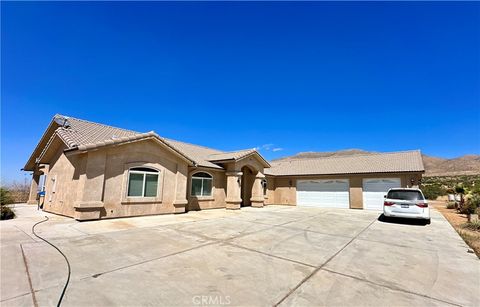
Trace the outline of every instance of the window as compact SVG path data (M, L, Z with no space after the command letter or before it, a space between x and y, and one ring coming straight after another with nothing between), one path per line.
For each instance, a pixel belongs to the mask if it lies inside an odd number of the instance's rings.
M390 190L387 196L387 198L391 199L408 200L413 200L411 201L420 200L424 200L424 198L421 192L414 190Z
M132 168L129 170L128 187L128 197L157 197L157 191L159 174L157 170L146 168L136 167L138 168Z
M207 173L201 172L197 173L196 173L192 176L191 193L192 196L211 196L212 194L212 180L213 180L212 176Z

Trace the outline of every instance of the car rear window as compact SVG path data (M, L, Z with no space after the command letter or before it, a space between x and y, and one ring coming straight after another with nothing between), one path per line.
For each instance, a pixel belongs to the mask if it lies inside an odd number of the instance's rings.
M388 192L387 198L391 199L408 200L424 200L422 194L418 191L396 190L393 190Z

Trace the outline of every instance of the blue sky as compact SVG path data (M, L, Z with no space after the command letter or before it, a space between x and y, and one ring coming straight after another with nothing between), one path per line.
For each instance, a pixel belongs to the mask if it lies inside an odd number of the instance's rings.
M379 151L420 149L426 154L450 158L480 152L480 7L479 3L415 2L360 3L334 2L277 3L269 2L244 3L102 2L77 3L57 2L2 2L1 91L1 174L4 181L23 180L22 168L54 114L58 113L143 132L153 130L163 136L225 150L259 147L266 158L270 159L303 151L328 151L351 148Z

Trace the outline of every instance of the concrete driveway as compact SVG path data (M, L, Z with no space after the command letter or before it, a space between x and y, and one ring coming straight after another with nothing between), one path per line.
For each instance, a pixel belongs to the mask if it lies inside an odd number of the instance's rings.
M275 206L260 208L244 208L240 211L210 210L177 215L168 215L85 222L80 223L68 218L37 212L35 206L17 205L18 218L1 222L1 306L55 306L67 276L66 263L56 250L33 236L30 228L47 214L51 220L37 226L37 233L49 239L68 256L72 269L72 277L63 302L63 306L97 306L120 305L125 306L166 305L187 306L216 305L251 306L278 305L378 306L382 305L401 306L450 305L479 306L480 263L475 255L467 252L468 247L441 215L433 210L431 225L390 223L378 221L379 213L359 210L321 209Z

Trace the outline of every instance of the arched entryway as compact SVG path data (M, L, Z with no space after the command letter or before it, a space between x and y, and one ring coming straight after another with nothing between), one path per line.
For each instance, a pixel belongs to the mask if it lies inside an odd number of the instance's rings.
M231 162L224 163L223 167L227 170L226 175L227 182L226 209L239 209L246 206L257 207L263 207L265 202L263 185L261 184L265 181L264 168L271 166L255 151L250 150L245 154L241 155L237 153L232 153Z
M244 166L241 170L242 174L241 187L241 199L242 197L241 207L251 206L251 204L252 192L255 180L255 176L257 172L248 166Z

